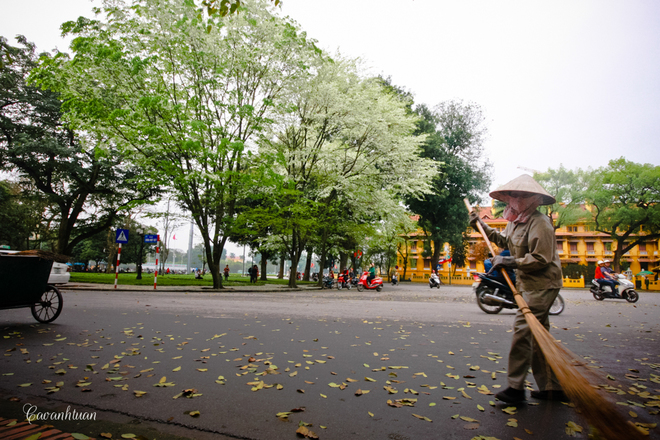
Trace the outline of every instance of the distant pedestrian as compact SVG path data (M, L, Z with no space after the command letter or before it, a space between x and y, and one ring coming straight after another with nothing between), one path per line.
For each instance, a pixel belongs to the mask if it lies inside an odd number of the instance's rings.
M226 266L223 271L224 271L224 275L225 281L227 281L229 276L230 270L228 265L226 265Z
M256 283L257 283L257 281L259 273L258 267L256 264L252 267L251 276L251 282Z

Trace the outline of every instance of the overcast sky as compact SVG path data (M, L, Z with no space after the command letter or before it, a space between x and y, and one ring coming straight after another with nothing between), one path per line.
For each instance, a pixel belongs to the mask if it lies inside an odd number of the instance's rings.
M291 17L325 50L363 58L372 73L391 77L393 83L413 93L416 102L432 107L445 100L460 99L480 104L486 116L489 135L485 152L493 165L493 189L523 173L523 169L543 171L563 165L569 169L605 166L609 160L622 157L635 162L660 165L660 0L507 1L485 0L282 0L281 13ZM0 0L0 34L11 40L17 34L23 34L41 50L67 50L68 43L59 37L59 25L80 15L91 16L91 7L100 3L87 0Z

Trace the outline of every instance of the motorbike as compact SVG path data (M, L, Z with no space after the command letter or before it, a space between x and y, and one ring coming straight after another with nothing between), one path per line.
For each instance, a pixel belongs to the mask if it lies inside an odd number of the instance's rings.
M378 292L382 291L383 285L383 279L380 277L376 277L369 283L367 279L369 274L366 270L360 278L357 284L357 288L360 292L366 289L370 290L374 289L378 291Z
M433 274L429 279L429 287L432 288L437 287L439 290L441 283L441 282L437 275Z
M488 314L497 314L504 308L513 309L517 309L518 306L514 298L513 293L503 276L497 277L493 277L485 273L475 273L479 280L473 283L473 288L479 308ZM549 315L558 315L562 313L565 307L565 303L561 294L558 294L550 309Z
M592 280L590 291L595 299L599 301L606 299L624 299L631 303L637 302L639 298L639 294L634 289L634 284L623 275L619 273L618 278L619 286L618 288L620 297L615 295L610 286L601 286L596 279Z
M334 283L334 279L329 277L330 276L324 276L323 279L322 288L325 289L327 288L330 289L332 288Z
M350 290L352 285L350 275L342 273L338 274L336 289L339 290L343 288L346 288Z
M398 277L395 273L392 277L391 281L393 286L398 285L399 283Z

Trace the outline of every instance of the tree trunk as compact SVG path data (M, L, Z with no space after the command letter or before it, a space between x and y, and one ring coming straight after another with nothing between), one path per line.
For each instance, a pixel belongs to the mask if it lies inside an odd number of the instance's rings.
M267 275L266 273L267 269L268 257L267 253L263 252L261 252L261 274L260 279L263 281L267 281Z
M345 252L340 252L339 257L340 255L340 264L339 271L340 273L344 271L347 267L348 264L349 254Z
M433 241L434 249L431 261L432 268L433 270L436 266L437 267L441 251L444 244L445 243L439 243L438 239Z
M279 272L277 278L279 279L283 279L284 277L284 269L285 259L283 253L281 256L280 254Z
M220 273L220 261L226 238L223 238L221 242L212 244L205 239L205 248L208 266L212 276L214 289L219 289L223 288L222 280L222 276Z
M295 227L292 234L292 240L290 253L291 267L290 271L288 287L293 288L297 287L296 280L297 282L297 273L298 265L302 252L305 243L302 243L297 231L296 232Z
M296 269L299 261L299 256L294 254L297 252L293 251L291 253L291 266L289 278L288 287L292 288L296 288L297 286L296 282L297 280L297 270L293 270Z
M313 254L313 250L311 246L308 246L306 249L307 256L306 257L305 270L303 278L304 281L310 281L311 271L311 266Z
M323 275L326 262L327 244L327 229L324 227L322 235L320 249L321 249L320 253L319 270L319 277L317 285L319 287L323 287Z

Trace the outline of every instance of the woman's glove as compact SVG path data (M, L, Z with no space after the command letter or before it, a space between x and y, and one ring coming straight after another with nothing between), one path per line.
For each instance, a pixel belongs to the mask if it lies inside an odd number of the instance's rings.
M511 256L499 256L499 255L492 258L492 267L489 273L504 268L517 268L516 258Z
M477 210L472 210L469 216L470 221L470 225L475 229L478 229L477 224L477 223L481 223L483 228L484 224L484 223L482 219L480 218L479 213Z

